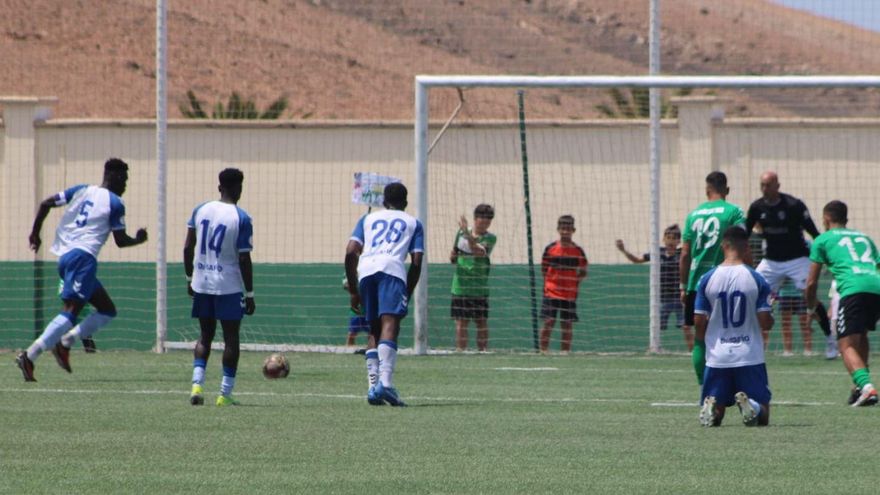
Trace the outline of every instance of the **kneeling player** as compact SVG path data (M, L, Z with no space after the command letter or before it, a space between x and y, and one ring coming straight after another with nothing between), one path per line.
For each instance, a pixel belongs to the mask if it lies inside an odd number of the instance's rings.
M700 278L695 301L695 318L696 334L693 360L698 382L702 385L700 421L705 426L720 426L727 407L737 404L746 426L768 425L771 395L765 366L761 329L769 330L773 324L769 298L771 291L765 279L743 261L749 258L748 235L743 228L729 227L723 234L722 248L724 253L724 262Z

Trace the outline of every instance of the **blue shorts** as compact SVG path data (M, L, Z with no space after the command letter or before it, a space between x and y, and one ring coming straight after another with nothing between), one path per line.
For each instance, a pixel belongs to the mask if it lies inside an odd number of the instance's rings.
M760 404L769 404L772 396L768 382L768 377L765 364L748 366L729 368L713 368L706 366L704 374L704 382L701 393L700 405L707 396L715 396L717 404L727 407L734 405L735 401L734 395L741 390Z
M359 283L359 292L364 316L368 322L377 320L383 315L394 315L402 318L406 316L408 311L408 296L405 282L398 278L381 272L363 278Z
M192 318L204 318L229 321L242 320L244 313L244 302L242 292L222 295L202 294L196 292L193 297Z
M61 256L58 263L58 272L63 284L60 296L62 300L77 300L88 303L96 289L103 287L96 276L97 270L97 261L95 257L84 251L75 249Z
M356 334L362 332L368 333L370 331L370 327L369 323L365 317L361 316L352 316L350 318L348 332L351 334Z

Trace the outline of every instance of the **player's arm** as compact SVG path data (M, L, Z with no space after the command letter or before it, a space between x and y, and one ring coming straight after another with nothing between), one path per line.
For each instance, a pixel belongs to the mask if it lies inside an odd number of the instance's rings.
M691 254L690 241L683 241L681 248L681 253L679 261L680 289L680 296L682 304L685 304L686 298L686 290L689 276L691 261Z
M580 249L579 270L578 268L577 279L579 283L587 277L588 261L584 252L583 249Z
M747 233L751 233L759 217L759 212L754 202L749 208L746 218L745 225L745 229Z
M459 222L461 235L468 243L472 257L483 257L487 256L487 248L477 242L477 238L472 234L468 228L467 218L463 215L462 215Z
M760 327L762 331L767 332L772 328L775 322L771 311L759 311L757 314L757 319Z
M811 264L805 288L805 296L808 312L812 314L815 310L818 303L817 294L818 285L822 268L822 264L814 261Z
M194 256L196 241L196 232L195 228L188 228L183 251L183 259L186 279L187 281L187 291L190 296L194 295L191 284L192 278L194 271Z
M33 223L32 230L29 236L30 249L37 252L41 244L40 232L43 224L51 209L57 205L55 194L43 200L40 204L35 218Z
M250 251L239 252L239 264L242 280L245 290L245 314L250 315L254 314L255 310L254 290L253 281L253 269Z
M619 239L614 242L617 248L630 262L638 264L643 263L649 261L646 256L638 257L626 250L624 243L622 240Z
M139 245L147 241L147 232L145 228L139 228L135 237L129 236L125 230L113 230L113 236L116 246L122 248Z
M407 275L407 293L410 298L420 278L424 252L411 252L411 263Z
M806 206L803 202L800 202L801 210L801 216L802 220L801 225L804 230L814 239L820 235L820 234Z
M359 258L362 251L362 244L355 240L349 240L346 250L345 261L345 267L346 279L348 283L348 290L350 294L351 303L351 308L357 311L360 307L360 303L358 289L357 270Z

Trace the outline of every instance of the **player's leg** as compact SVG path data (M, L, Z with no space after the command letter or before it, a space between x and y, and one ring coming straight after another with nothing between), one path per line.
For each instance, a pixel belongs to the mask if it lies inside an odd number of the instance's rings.
M482 352L486 352L488 350L489 334L488 321L486 317L475 319L475 323L477 330L477 335L476 339L478 351Z
M779 306L781 310L781 328L783 347L783 357L789 357L793 356L792 327L792 319L793 313L787 305L787 301L781 300Z
M797 311L799 318L799 323L801 331L803 345L804 349L803 350L804 356L813 356L812 341L812 333L811 322L812 320L808 314L804 311ZM797 309L801 310L804 308L799 308Z
M803 257L786 262L786 266L785 275L794 283L795 287L803 292L806 287L806 280L808 276L811 263L808 257ZM827 340L831 335L831 327L827 310L821 301L817 301L814 315L808 316L815 316L823 333ZM804 298L804 313L807 310Z
M543 321L543 325L539 333L539 348L540 352L545 354L549 352L549 344L552 331L555 324L557 309L554 303L556 301L545 297L542 303L541 316Z
M212 317L199 317L200 330L200 334L194 348L193 357L193 365L191 394L190 401L192 405L202 405L204 402L203 393L203 389L205 382L206 368L210 355L212 343L216 332L217 320ZM197 296L204 298L209 296L197 294Z
M236 376L240 353L240 341L239 332L241 320L231 319L221 319L220 322L223 333L224 345L224 349L222 359L222 376L220 389L220 393L216 402L217 406L236 405L239 403L232 396Z
M726 406L733 404L733 382L728 368L714 368L707 366L704 372L700 401L701 407L699 419L702 426L711 427L715 427L720 426L725 414Z
M837 341L838 335L837 327L838 328L837 322L839 314L839 304L840 300L839 293L835 290L830 300L828 311L828 317L831 323L831 333L826 338L826 346L825 355L826 359L835 359L839 353Z
M380 363L378 349L378 345L381 333L381 322L378 315L378 297L376 279L376 275L366 277L360 281L358 286L361 303L362 315L368 323L369 329L365 354L365 361L368 381L367 402L372 405L384 405L384 400L376 394L376 387L379 382L379 367Z
M61 341L61 345L69 350L73 345L77 339L84 340L88 339L116 317L117 311L114 303L106 290L98 280L97 284L89 302L96 310L96 311L88 315L85 319L64 335Z
M384 401L393 406L405 406L394 386L393 380L396 364L398 351L397 344L400 328L400 320L407 315L407 303L406 282L396 277L380 272L378 279L378 311L380 316L381 328L377 348L379 360L379 379L375 391Z
M676 320L676 326L680 328L682 331L683 336L688 352L693 351L694 341L694 335L693 328L690 326L685 324L684 319L684 307L678 300L670 304L672 308L672 312L675 316Z
M469 337L468 332L468 324L469 320L464 318L459 318L454 320L455 324L456 352L457 351L461 352L467 350L468 341Z
M769 386L769 382L765 364L760 364L729 369L734 381L734 390L737 390L734 399L743 417L743 423L747 426L765 426L769 424L770 403L772 398Z
M875 405L878 401L878 393L872 383L868 366L868 358L870 350L867 331L876 327L876 314L880 312L877 308L880 304L880 296L872 294L858 293L840 299L840 305L838 322L838 344L844 364L859 392L859 396L852 402L853 406Z
M571 349L573 337L573 324L578 321L577 309L575 301L563 301L563 308L560 309L560 319L561 337L560 348L561 352L567 354L571 352Z
M43 352L54 349L64 334L74 327L76 319L86 302L91 296L95 289L96 281L97 262L94 257L82 251L74 250L61 257L58 263L58 272L64 284L60 296L63 302L62 311L51 320L37 339L30 345L26 351L17 355L16 362L22 373L25 381L36 381L34 377L34 363ZM69 362L66 367L62 365L66 370L70 371Z

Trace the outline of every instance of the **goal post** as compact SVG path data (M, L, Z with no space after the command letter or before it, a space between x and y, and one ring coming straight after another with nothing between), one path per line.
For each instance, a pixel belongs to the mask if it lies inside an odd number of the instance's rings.
M430 181L428 144L429 140L429 94L432 89L448 88L465 89L488 88L543 89L608 88L642 88L652 90L682 88L740 89L861 88L880 88L880 77L867 75L797 76L573 76L492 76L470 75L420 75L415 77L415 171L417 198L416 216L422 221L428 236L436 235L429 222ZM650 183L643 185L650 195L650 211L643 214L650 227L650 253L656 253L659 249L661 191L662 139L659 97L651 90L648 149L646 153L649 158L646 177ZM429 348L429 325L428 308L429 300L428 263L423 266L423 277L414 295L414 353L419 354L427 353ZM660 261L656 255L650 258L649 307L649 330L644 346L651 352L660 352ZM429 256L435 264L444 254L440 252Z

